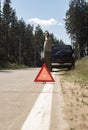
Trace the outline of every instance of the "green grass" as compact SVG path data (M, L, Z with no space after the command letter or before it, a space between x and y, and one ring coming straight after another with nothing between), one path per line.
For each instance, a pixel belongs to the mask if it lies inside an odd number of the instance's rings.
M75 69L69 70L71 71L66 71L64 77L65 79L70 81L79 82L83 84L87 84L88 82L88 56L86 56L86 57L81 59L76 62Z
M12 63L9 63L3 67L0 67L0 70L6 69L4 70L9 69L14 69L12 70L17 69L24 69L29 67L25 65L21 65L14 63L10 64Z

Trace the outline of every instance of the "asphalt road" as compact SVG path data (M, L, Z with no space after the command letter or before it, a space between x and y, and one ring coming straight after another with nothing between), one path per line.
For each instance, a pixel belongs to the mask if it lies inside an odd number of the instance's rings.
M37 129L39 130L45 130L45 128L44 126L46 126L47 130L69 130L67 122L65 121L63 117L62 108L64 104L63 98L61 93L61 89L59 79L59 75L54 73L53 75L55 75L55 83L52 83L52 85L48 88L48 87L51 83L45 83L47 84L41 83L35 83L34 80L37 74L38 74L39 68L30 68L32 69L18 70L8 70L0 71L0 130L26 130L24 124L28 115L30 119L30 113L32 113L34 112L38 114L37 115L37 118L39 113L43 113L42 117L41 115L42 124L44 124L43 129L41 125L39 121L39 125L36 120L31 123L35 123L36 122L38 124L37 127L41 127ZM34 120L32 118L35 118L36 116L36 115L31 114L31 118L30 120ZM45 85L48 90L44 91L42 91L45 87ZM39 103L37 102L40 102L42 109L40 108L39 107ZM49 118L49 124L46 122L47 118L48 120ZM48 104L49 100L52 103ZM34 129L30 129L33 130L37 130L35 127ZM39 96L41 100L40 101L36 101L39 100ZM37 107L40 110L38 111L37 111ZM28 127L29 128L28 124L26 122L26 124ZM45 111L43 108L45 107ZM33 110L35 111L32 112L32 109ZM47 117L47 115L49 115L48 118ZM36 103L37 105L34 104ZM52 88L52 92L51 90ZM42 97L41 95L42 93ZM45 121L45 125L44 123Z

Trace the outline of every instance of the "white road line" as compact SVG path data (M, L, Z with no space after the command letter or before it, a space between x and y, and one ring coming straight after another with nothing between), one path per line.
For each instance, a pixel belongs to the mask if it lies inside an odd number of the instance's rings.
M26 120L23 125L21 130L49 130L50 123L51 113L52 101L53 83L46 83L43 90L41 91L44 92L40 94L33 108L29 114Z

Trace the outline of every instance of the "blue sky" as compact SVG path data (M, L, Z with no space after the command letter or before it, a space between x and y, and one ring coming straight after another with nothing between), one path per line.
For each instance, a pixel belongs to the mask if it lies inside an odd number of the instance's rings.
M11 6L16 10L16 14L18 18L23 18L26 23L28 23L32 24L36 26L38 24L40 24L43 31L48 30L49 32L54 34L59 40L61 39L67 44L71 44L70 39L66 32L65 26L63 18L65 17L66 12L69 7L69 1L71 0L12 0L12 2ZM3 3L4 0L2 0Z

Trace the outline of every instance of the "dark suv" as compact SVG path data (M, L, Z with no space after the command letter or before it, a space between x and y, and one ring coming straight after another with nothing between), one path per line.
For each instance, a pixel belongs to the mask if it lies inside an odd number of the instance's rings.
M51 65L51 69L54 68L66 68L70 69L75 66L73 65L75 64L74 61L75 61L73 55L73 50L71 46L72 45L65 45L53 44L52 46L52 50Z

